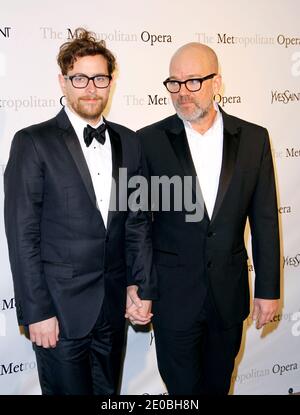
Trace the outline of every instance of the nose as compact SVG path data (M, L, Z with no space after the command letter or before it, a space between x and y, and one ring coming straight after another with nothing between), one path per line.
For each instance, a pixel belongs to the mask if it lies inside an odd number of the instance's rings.
M187 89L185 84L181 84L181 87L179 93L178 91L178 95L183 96L191 94L189 93L191 92Z
M86 90L93 92L96 90L96 87L95 87L93 79L89 79L88 85L86 86Z

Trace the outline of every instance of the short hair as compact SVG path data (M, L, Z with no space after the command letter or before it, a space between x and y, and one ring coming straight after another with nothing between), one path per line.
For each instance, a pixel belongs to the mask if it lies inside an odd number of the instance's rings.
M60 47L59 53L57 57L57 61L63 75L66 75L68 71L72 69L76 60L81 57L88 56L102 55L106 59L109 75L113 73L116 67L116 60L114 56L111 51L106 48L106 45L104 40L97 41L95 33L87 30L83 28L77 28L74 33L74 39L63 44Z

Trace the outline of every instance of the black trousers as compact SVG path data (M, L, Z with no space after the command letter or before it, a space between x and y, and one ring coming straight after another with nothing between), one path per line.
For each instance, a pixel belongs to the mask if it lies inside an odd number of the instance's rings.
M101 312L93 329L86 337L78 339L72 339L60 338L55 348L45 348L34 345L36 356L39 378L40 383L43 395L108 395L117 394L119 385L123 352L125 323L124 326L116 328L111 326L106 315L105 305L103 305Z
M221 326L217 317L213 303L209 294L208 294L198 319L187 330L170 330L159 325L159 316L157 316L158 324L154 325L154 329L158 367L162 378L170 395L180 395L184 394L195 395L227 395L229 391L235 358L239 350L242 336L242 323L225 330Z

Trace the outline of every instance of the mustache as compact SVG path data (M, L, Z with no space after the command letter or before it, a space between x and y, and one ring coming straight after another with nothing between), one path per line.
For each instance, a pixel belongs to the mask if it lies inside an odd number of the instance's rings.
M181 96L183 97L179 97L177 100L178 105L179 104L190 103L194 103L194 101L191 97L187 96Z
M87 96L83 96L79 98L79 100L83 100L94 99L101 101L102 99L103 98L96 95L89 95Z

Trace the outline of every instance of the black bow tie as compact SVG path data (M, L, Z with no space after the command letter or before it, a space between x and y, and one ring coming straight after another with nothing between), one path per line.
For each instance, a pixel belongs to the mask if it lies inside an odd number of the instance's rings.
M95 138L99 143L104 144L105 142L105 138L106 124L103 123L96 129L88 125L84 128L83 136L84 134L84 140L87 147L89 147L93 140Z

